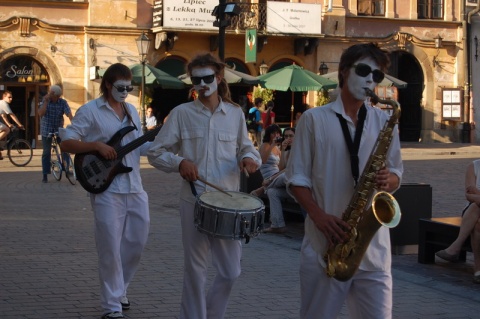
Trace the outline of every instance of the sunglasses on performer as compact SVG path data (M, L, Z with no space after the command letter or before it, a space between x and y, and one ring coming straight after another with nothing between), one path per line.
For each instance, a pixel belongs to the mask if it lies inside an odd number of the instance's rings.
M365 77L372 73L372 78L374 82L379 83L384 79L385 75L383 72L377 69L373 70L372 69L369 65L363 63L359 63L351 66L355 68L355 72L358 76Z
M119 93L122 93L126 91L127 92L131 92L133 90L133 86L118 86L118 87L114 85L113 85Z
M205 84L209 84L213 82L215 78L215 74L213 74L209 75L200 77L195 76L191 76L191 81L193 85L198 85L201 83L202 79Z

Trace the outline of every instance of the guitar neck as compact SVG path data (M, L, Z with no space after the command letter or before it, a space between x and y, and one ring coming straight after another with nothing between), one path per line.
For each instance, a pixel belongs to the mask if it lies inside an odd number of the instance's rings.
M151 139L158 133L161 128L161 126L159 126L154 129L147 132L145 134L138 138L132 141L127 144L116 149L117 154L117 158L121 158L123 157L130 152L142 145L146 142Z

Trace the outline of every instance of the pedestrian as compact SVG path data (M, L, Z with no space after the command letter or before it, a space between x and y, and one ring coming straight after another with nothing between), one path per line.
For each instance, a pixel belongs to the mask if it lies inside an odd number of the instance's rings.
M151 130L156 128L155 127L157 126L157 120L154 114L153 115L153 110L152 106L148 106L146 112L146 126L147 130Z
M116 175L107 189L103 192L96 194L89 194L95 222L95 239L98 258L98 265L100 284L100 299L103 310L102 319L125 318L122 311L130 308L127 290L139 266L142 253L147 242L150 223L148 197L143 188L140 173L140 156L146 154L150 143L146 143L124 155L122 163L132 168L131 172ZM122 145L137 141L143 134L139 115L133 105L125 102L129 92L134 89L131 85L132 75L129 67L117 62L107 68L100 84L101 96L80 107L70 125L62 132L61 146L64 151L72 153L97 153L106 160L114 160L118 155L114 147L106 143L121 129L131 127L135 128L123 136Z
M39 107L38 113L41 118L41 130L43 150L42 157L42 172L43 176L42 180L43 184L48 182L47 175L51 173L51 151L52 137L48 134L58 132L60 128L64 128L64 115L72 120L73 116L67 101L61 97L63 92L59 85L52 85L50 88L49 93L44 96Z
M392 317L392 294L391 251L388 227L380 227L368 244L367 252L362 256L360 265L353 276L345 281L340 281L327 275L326 267L329 260L324 259L328 249L344 243L351 238L351 226L341 217L358 188L367 188L373 192L377 190L392 192L399 188L403 172L397 124L392 131L392 141L383 167L378 169L372 178L374 182L368 185L355 186L356 182L362 180L360 172L364 170L381 131L389 117L384 111L364 104L367 89L373 90L376 85L381 82L389 63L388 55L373 43L353 45L345 50L340 59L338 72L339 76L340 95L337 100L322 107L310 109L303 113L296 129L296 134L286 171L287 187L298 202L307 212L305 223L305 234L301 249L300 281L301 293L300 319L337 318L345 300L352 318L387 319Z
M261 143L261 137L263 129L263 124L260 110L263 106L263 98L255 98L254 105L250 108L248 112L247 123L247 127L250 135L250 139L251 139L255 146L260 147Z
M17 124L20 129L24 129L24 127L10 108L10 104L13 100L13 96L11 91L4 91L2 96L2 100L0 100L0 141L3 141L7 137L11 130L14 126L10 120L13 120ZM0 147L0 160L3 160L3 157L1 151L3 147Z
M248 137L245 120L241 107L231 101L229 88L224 78L225 65L212 55L208 53L196 55L187 65L188 72L198 96L196 100L178 106L170 112L168 120L156 138L149 152L148 158L151 165L165 172L179 172L183 179L180 194L180 212L184 253L184 279L180 314L180 318L211 319L224 317L231 290L241 271L240 261L242 249L241 240L229 240L207 235L194 228L194 212L196 200L192 190L199 194L214 190L197 179L202 178L207 179L209 183L228 191L239 191L240 173L245 170L250 173L255 172L260 164L260 156ZM206 290L208 262L210 253L216 275L210 287Z
M261 112L263 113L261 115L264 128L265 129L270 126L270 125L275 124L275 112L273 111L274 107L274 102L272 101L268 101L265 106L265 112Z

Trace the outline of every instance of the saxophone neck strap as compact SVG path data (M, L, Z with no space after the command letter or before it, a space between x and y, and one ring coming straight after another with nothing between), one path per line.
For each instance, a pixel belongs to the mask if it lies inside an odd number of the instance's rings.
M359 111L358 118L357 126L355 132L354 140L352 141L350 133L348 127L347 122L344 117L340 114L336 114L339 120L346 143L350 154L351 169L353 178L356 186L358 182L359 174L359 161L358 152L362 134L367 111L365 105L363 104Z

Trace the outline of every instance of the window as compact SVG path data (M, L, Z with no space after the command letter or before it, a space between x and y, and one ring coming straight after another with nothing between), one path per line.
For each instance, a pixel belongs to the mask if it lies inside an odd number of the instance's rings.
M385 0L358 0L357 9L358 15L373 16L385 16Z
M418 18L421 19L443 19L443 0L418 0Z

